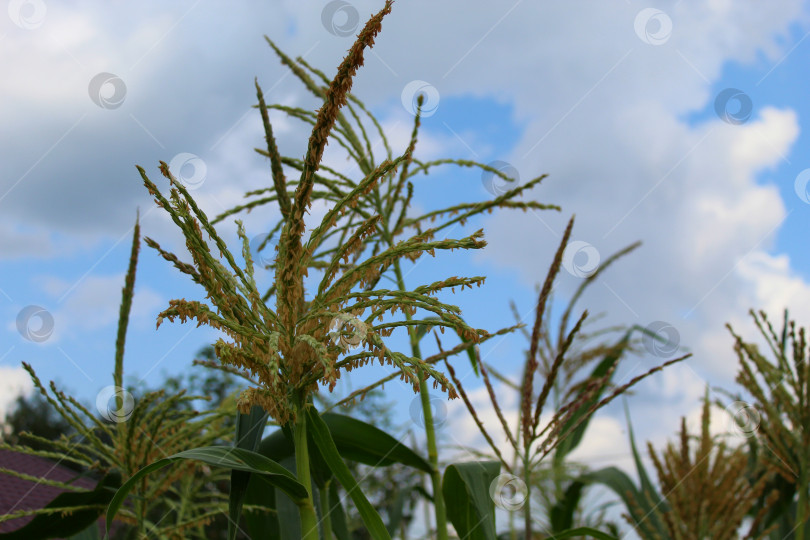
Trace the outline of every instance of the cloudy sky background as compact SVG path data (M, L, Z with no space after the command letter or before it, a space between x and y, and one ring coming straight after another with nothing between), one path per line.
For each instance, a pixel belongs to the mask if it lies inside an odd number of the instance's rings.
M524 323L531 325L536 294L569 217L576 214L573 240L588 244L572 256L555 289L556 310L583 278L575 276L639 239L644 245L609 268L578 306L605 315L598 325L666 323L680 343L680 351L628 357L616 376L622 382L688 350L694 357L640 384L628 401L638 442L650 440L659 448L676 433L682 414L696 421L705 384L738 390L733 381L737 365L726 323L753 340L757 336L747 309L763 309L778 322L786 306L801 325L810 321L810 255L805 238L810 222L806 85L808 10L803 2L788 0L774 4L730 2L625 2L397 2L355 82L354 91L381 120L396 154L405 149L413 120L409 105L417 88L426 93L431 116L425 118L416 157L506 162L523 182L547 172L550 176L530 193L534 200L561 205L562 212L497 212L448 232L455 239L484 227L489 246L474 253L442 253L421 259L408 276L411 287L452 275L487 275L486 286L446 298L463 308L468 323L491 331L514 323L508 301L514 300ZM314 109L318 105L278 60L261 36L267 35L292 57L299 55L331 76L352 42L354 13L362 24L383 2L351 2L324 18L325 3L148 2L137 5L11 1L0 19L0 119L0 315L0 414L15 395L32 388L21 362L88 402L111 383L116 321L136 211L140 209L143 234L180 253L181 237L165 214L154 207L134 167L139 164L163 187L156 164L192 153L198 166L194 194L210 216L240 203L244 191L270 186L269 165L251 149L264 143L252 79L257 76L268 102ZM143 246L125 362L127 376L156 385L164 375L187 371L196 352L217 334L194 325L165 324L155 332L155 316L173 298L203 299L201 289ZM480 171L448 167L416 179L416 208L436 208L491 198ZM632 472L623 411L619 401L600 415L576 456L596 466L614 464ZM482 346L484 360L517 378L527 342L518 334ZM450 403L442 432L447 445L482 443L460 403ZM303 156L308 132L298 123L273 114L274 129L284 155ZM266 232L279 215L268 206L243 218L250 236ZM388 367L371 369L339 387L343 393L388 372ZM493 420L477 380L465 377L482 415ZM386 395L406 405L413 399L410 389L391 382ZM45 340L35 338L41 321L34 305L54 320ZM338 151L329 147L329 162L355 176ZM314 205L309 227L324 213ZM413 427L405 405L399 420ZM221 229L233 239L235 227L230 222ZM728 422L720 418L714 430L724 431Z

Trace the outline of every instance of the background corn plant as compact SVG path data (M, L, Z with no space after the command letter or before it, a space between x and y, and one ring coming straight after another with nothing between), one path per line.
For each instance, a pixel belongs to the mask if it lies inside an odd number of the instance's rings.
M748 476L751 482L767 480L769 490L775 490L779 495L764 521L764 525L777 525L767 538L807 538L810 531L806 522L810 515L808 485L810 460L807 451L810 440L810 362L805 328L796 326L785 309L781 330L775 329L765 313L751 310L750 314L759 330L769 353L765 354L755 342L745 340L727 325L734 339L734 347L740 366L736 381L750 397L745 399L738 393L722 392L736 400L726 408L733 413L741 432L746 435L749 458Z
M749 466L749 456L744 447L727 447L725 442L710 434L710 402L707 388L703 403L700 436L688 434L685 416L682 421L678 444L669 443L660 456L648 442L648 450L656 470L660 487L656 489L640 459L631 428L630 440L640 482L639 487L622 471L612 466L583 475L579 481L600 483L610 488L622 499L626 508L625 519L642 538L655 538L677 540L710 538L715 539L737 539L744 521L749 515L753 517L743 537L749 539L767 538L769 533L775 526L765 529L765 519L779 495L777 491L768 490L768 475L761 475L756 482L751 483L746 472Z
M0 534L0 538L23 539L64 537L75 534L99 535L96 522L112 499L116 489L138 471L158 458L175 453L191 444L203 445L231 440L233 432L232 412L234 397L214 408L199 412L190 406L191 402L211 399L207 396L186 395L185 390L169 393L162 389L133 397L123 389L123 365L127 326L132 302L140 241L139 226L135 223L131 255L123 289L113 370L114 405L100 417L51 383L50 390L43 385L30 365L24 364L40 394L69 430L56 439L23 432L15 444L1 443L0 447L65 463L78 471L76 478L88 477L99 482L94 490L78 488L70 483L30 477L17 471L5 470L0 472L67 490L43 509L23 510L0 516L0 522L22 516L35 516L27 525L10 533ZM144 479L135 486L131 502L117 516L119 532L138 531L151 538L210 538L204 527L227 508L227 499L215 486L228 478L221 471L211 470L194 463L186 463L172 468L167 474Z
M705 395L700 434L693 445L684 418L681 428L679 445L669 444L660 457L648 442L648 449L658 476L660 488L655 487L643 465L630 428L630 442L640 481L639 487L620 469L609 467L582 475L577 481L584 485L594 482L605 485L614 491L625 503L625 518L643 538L681 539L692 538L739 538L743 529L745 538L790 539L805 537L807 526L807 484L803 483L806 449L802 442L808 437L807 407L808 355L804 328L797 328L785 310L783 326L779 332L775 330L764 312L755 313L752 309L751 314L774 360L767 359L755 342L743 340L728 324L740 364L737 381L750 396L746 402L741 394L717 389L736 401L726 406L719 399L714 402L732 415L731 432L747 437L743 445L732 447L709 433L710 413L708 388Z
M638 244L630 246L608 258L598 271L587 277L576 291L561 318L556 337L549 327L550 316L546 308L573 226L571 219L540 291L531 334L525 333L530 343L520 383L513 382L495 372L498 379L517 392L519 404L517 421L514 428L510 427L488 374L491 367L479 361L481 374L511 452L505 456L477 414L450 363L446 360L450 374L475 422L497 459L508 472L498 485L499 491L509 485L518 492L511 495L496 492L493 496L510 514L510 530L506 538L532 538L535 525L532 510L533 495L541 502L546 520L538 529L553 538L578 529L580 534L593 529L585 526L575 527L574 518L579 508L584 486L568 469L567 457L581 442L593 413L643 379L667 366L685 359L688 355L670 360L618 387L612 387L611 381L621 357L632 346L631 339L634 332L651 332L636 326L626 329L622 337L612 344L602 344L582 349L580 343L601 334L583 335L581 331L588 314L585 310L572 329L568 328L573 306L588 285L616 260L634 249ZM544 428L540 429L540 419L549 398L553 399L553 416ZM597 363L589 375L572 385L572 380L577 372L593 362ZM517 531L511 518L518 509L523 512L523 530ZM533 391L536 376L544 380L540 392ZM546 468L543 459L550 454L551 462ZM653 334L651 339L661 339Z

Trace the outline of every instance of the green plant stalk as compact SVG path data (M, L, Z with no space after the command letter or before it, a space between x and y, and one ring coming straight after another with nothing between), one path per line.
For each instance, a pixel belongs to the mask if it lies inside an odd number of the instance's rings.
M531 458L530 449L527 445L523 459L524 463L523 468L523 480L528 491L524 503L523 511L524 515L524 524L525 540L531 540L532 536L531 498Z
M515 510L510 508L509 513L509 524L510 540L518 540L517 531L515 521ZM518 407L517 415L516 432L515 434L516 446L520 444L522 434L522 430L520 429L522 418L522 410ZM513 462L512 464L513 470L517 470L517 465L519 458L522 462L524 460L516 450L513 457Z
M418 375L419 379L420 394L428 451L428 460L432 467L431 477L433 492L434 511L436 522L437 540L448 540L446 511L442 493L442 482L438 464L438 453L431 404L425 374L420 371ZM409 330L413 357L422 358L418 340L416 336L416 329L412 327ZM395 260L394 267L399 290L406 291L404 280L398 260ZM411 317L409 313L405 312L406 320L410 321Z
M421 404L422 404L428 450L428 459L432 468L431 477L433 490L434 506L437 530L437 540L448 540L446 514L442 491L441 478L438 466L438 452L436 442L435 432L431 407L426 380L424 374L420 372L419 377Z
M138 527L141 534L143 538L147 538L146 531L146 502L143 498L139 498L136 502L137 508L137 515L139 516L138 523ZM141 492L144 493L146 492L146 483L145 478L141 483Z
M446 510L442 493L442 482L438 464L438 453L432 412L425 375L421 370L418 372L421 403L422 407L428 451L428 460L432 467L431 478L433 493L434 510L437 532L436 540L448 540ZM408 327L413 357L422 358L419 342L416 335L416 328ZM397 286L400 291L407 291L404 280L399 259L396 259L393 263ZM383 228L383 235L390 246L394 244L393 237L385 219L381 224ZM378 197L376 201L378 213L383 214L382 204ZM407 311L404 312L407 322L412 320L411 316Z
M522 462L522 473L523 481L527 489L527 496L523 506L524 528L524 536L525 540L531 540L532 536L531 499L531 494L530 490L531 482L531 447L532 439L528 439L529 435L520 429L525 415L531 415L531 411L523 407L518 407L518 414L516 446L516 455L517 453L517 446L522 443L524 451L520 458ZM530 389L524 386L521 392L521 402L523 402L523 393ZM528 361L525 366L524 371L530 370ZM526 435L526 439L521 441L521 435ZM530 375L524 375L525 378Z
M805 452L800 452L799 457L799 474L797 486L798 496L796 511L796 515L795 540L804 540L807 500L807 484L808 478L807 469L808 465Z
M307 498L298 502L302 536L302 540L319 540L318 529L318 524L313 501L307 441L306 416L303 411L303 404L297 415L294 430L294 444L297 480L304 485L308 493Z
M323 540L334 540L331 525L331 508L330 504L329 491L331 480L327 480L324 486L320 491L320 503L321 507Z

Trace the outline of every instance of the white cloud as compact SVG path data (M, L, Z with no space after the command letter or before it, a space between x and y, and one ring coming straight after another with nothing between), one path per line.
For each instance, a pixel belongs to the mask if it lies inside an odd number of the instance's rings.
M56 250L50 234L41 228L35 231L25 232L16 227L12 224L6 223L7 224L0 223L0 250L6 258L10 259L20 257L38 257L44 254L51 254Z
M0 366L0 422L12 411L12 407L16 400L20 396L28 396L33 392L34 387L29 374L23 368L19 367Z
M766 253L758 252L743 260L739 267L738 271L741 277L750 283L753 289L753 296L757 310L762 309L781 327L781 315L784 308L789 308L791 317L804 326L810 319L810 292L805 281L795 274L790 265L790 259L786 254L772 255Z
M57 306L52 312L54 323L53 335L49 340L49 344L68 336L74 337L97 329L117 326L124 282L124 273L105 276L91 275L78 282L73 282L57 276L41 276L36 279L42 290L54 298ZM153 327L158 312L168 306L167 301L150 287L139 283L136 277L136 284L130 316L130 323L142 327Z

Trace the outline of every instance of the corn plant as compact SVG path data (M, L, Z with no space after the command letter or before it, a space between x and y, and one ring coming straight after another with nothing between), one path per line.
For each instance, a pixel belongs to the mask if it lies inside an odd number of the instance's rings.
M752 481L768 477L767 472L776 470L777 476L770 479L769 486L781 493L764 524L776 523L777 528L769 538L792 538L802 540L808 537L807 519L810 515L808 484L810 480L810 461L807 451L810 440L810 362L805 328L796 326L785 309L782 329L777 332L763 310L758 313L751 310L750 314L764 339L772 359L768 358L755 343L743 339L727 325L735 341L734 348L741 365L735 381L754 399L748 403L738 394L724 393L737 400L729 406L748 438L751 466L748 471Z
M420 235L434 235L495 207L529 209L559 209L552 205L511 200L545 179L544 175L509 190L491 200L475 203L462 204L410 218L407 212L414 190L411 178L419 174L425 174L437 166L449 164L479 168L510 182L515 181L494 167L471 161L446 159L424 162L413 157L420 126L420 114L417 110L412 134L401 169L395 174L388 174L363 197L359 198L347 211L349 223L326 234L325 238L339 235L337 246L343 245L349 238L352 224L365 222L375 216L379 218L378 226L366 233L363 244L375 254L394 249L405 230L414 230ZM356 97L349 94L345 106L354 124L341 113L337 117L338 128L333 135L364 175L372 174L377 160L369 134L376 130L387 153L387 160L393 159L388 139L375 118ZM256 88L268 143L268 150L256 149L271 160L271 164L285 165L303 173L305 164L300 160L273 156L276 151L266 109L280 110L295 118L314 124L314 115L306 110L277 105L265 106L261 90ZM424 418L429 460L432 466L431 479L434 494L443 492L438 464L438 452L428 396L426 372L419 370L417 374ZM281 60L317 98L325 99L330 82L326 76L299 57L295 62L267 39ZM316 181L328 188L320 196L337 205L345 194L345 184L352 181L323 165L324 177L316 177ZM250 201L218 216L212 223L239 212L252 210L262 205L277 202L283 213L284 203L280 201L274 188L249 192ZM395 259L363 289L370 292L384 276L396 284L397 294L409 295L400 259ZM405 320L408 324L412 358L421 358L420 341L424 334L410 312L404 311ZM442 497L434 497L437 538L446 538L446 519ZM311 266L316 269L331 265L337 248L325 248L314 256ZM454 213L459 215L423 231L424 224ZM275 283L263 294L262 299L271 298L277 291ZM282 221L271 230L270 236L283 227ZM365 115L371 122L372 126L365 126L361 119ZM472 341L462 332L460 336L463 342ZM443 320L435 315L422 320ZM435 359L425 359L426 364L434 363ZM352 267L356 266L357 257L353 257ZM513 329L502 329L495 334L506 332ZM375 387L390 379L386 379L370 387ZM277 268L278 260L269 267Z
M209 447L186 451L147 466L120 489L107 512L109 522L131 487L147 474L180 459L194 459L231 468L236 473L260 474L272 485L282 490L298 507L302 538L319 538L310 459L310 444L350 495L374 538L389 538L379 516L358 487L339 454L329 427L312 405L312 396L320 383L332 389L340 375L374 360L394 365L417 392L426 388L428 378L455 398L455 388L444 375L422 359L390 350L383 341L397 327L414 327L423 322L411 318L419 308L441 318L434 325L452 329L471 344L491 336L487 331L470 328L459 315L459 308L436 301L432 296L445 289L481 285L484 277L452 278L408 290L374 289L382 274L405 257L415 262L422 254L447 249L477 249L485 246L480 230L462 239L433 240L439 228L420 230L409 239L393 242L393 234L403 231L406 203L393 223L389 221L405 181L403 174L385 202L375 188L383 182L395 182L397 169L405 170L412 160L412 145L401 156L374 164L361 144L346 147L365 163L364 176L358 183L321 165L325 144L333 132L346 136L341 108L346 106L353 77L391 8L391 2L369 20L326 89L318 89L324 104L314 115L306 115L313 125L304 160L286 161L301 172L290 194L260 88L256 89L265 130L275 198L282 213L274 282L275 310L270 308L257 288L249 243L241 221L237 221L244 267L240 266L203 211L162 161L160 169L172 186L167 199L139 166L142 179L158 205L167 211L183 232L194 263L182 262L150 238L147 243L206 290L215 310L200 301L173 300L158 320L192 319L222 331L234 341L218 340L214 347L220 361L259 383L242 392L238 405L246 431L254 433L241 448ZM268 415L292 433L296 474L255 452L259 444L256 427L264 424ZM306 239L303 214L321 192L315 191L316 184L325 186L334 205ZM247 479L232 475L231 534L234 538ZM305 299L304 278L312 266L324 273L311 300ZM360 204L371 205L378 212L363 216L362 222L341 223L340 218ZM381 247L359 263L370 236L382 235ZM375 323L387 311L405 313L405 321ZM344 236L338 246L327 250L327 239L338 233ZM364 345L367 350L345 356L349 343ZM440 521L441 498L433 494ZM319 169L333 176L328 179L318 174ZM494 206L486 202L479 211ZM363 215L362 208L350 216ZM214 243L213 251L204 236Z
M21 433L22 441L37 445L38 450L22 444L0 444L4 448L65 463L81 471L76 477L101 478L94 490L81 488L71 483L31 477L17 471L3 470L0 474L7 474L67 490L44 508L18 511L0 517L0 521L26 516L35 516L28 524L10 534L9 538L43 538L64 537L97 527L96 522L123 481L130 479L139 470L161 457L175 453L191 442L202 445L229 439L232 431L227 405L199 413L187 404L208 397L187 395L182 391L168 395L162 390L148 393L135 399L123 390L123 365L126 335L133 295L139 247L139 226L136 221L129 264L123 289L115 348L113 378L115 406L98 417L77 400L61 391L51 381L49 393L29 364L23 363L36 388L51 407L72 430L54 440L31 434ZM222 493L209 487L226 478L217 471L205 475L198 464L188 463L172 469L169 474L146 479L135 486L133 504L122 509L117 520L152 538L206 538L205 525L225 510L227 502Z
M748 480L749 455L743 447L730 447L709 432L710 416L710 401L707 387L703 402L700 436L689 435L686 426L686 419L682 418L679 444L669 443L660 457L648 441L648 450L656 470L660 486L660 493L652 483L638 453L631 425L629 431L631 447L641 485L637 487L624 472L612 466L582 476L581 481L601 483L611 489L623 500L627 512L622 516L641 537L668 540L712 539L729 540L740 538L739 531L746 517L753 517L744 538L749 539L768 538L770 530L763 527L766 518L779 495L778 491L770 490L768 484L769 474L763 474L753 483ZM692 438L697 439L697 444L690 444Z
M616 388L605 395L620 358L629 347L632 333L643 328L633 327L615 344L597 346L574 352L574 342L583 340L582 328L589 314L585 311L571 330L566 329L574 304L588 285L617 259L639 245L634 244L608 258L598 271L590 275L576 291L562 317L556 342L549 328L546 308L573 226L573 217L569 222L540 292L531 334L526 334L530 342L521 381L516 384L495 371L496 377L519 393L518 421L514 429L510 427L497 398L485 362L477 362L492 405L511 448L512 455L505 456L478 416L451 364L445 360L450 374L477 426L500 463L527 493L520 494L525 500L508 502L505 506L512 513L522 506L524 521L523 535L527 540L533 538L534 524L531 511L532 488L539 483L541 461L552 452L552 486L538 486L549 520L545 530L556 538L573 527L573 515L581 496L582 484L574 482L564 491L561 484L571 478L564 473L566 456L577 447L582 439L592 414L641 380L667 366L685 359L688 355L668 361ZM553 394L555 412L547 425L540 430L540 419L548 400ZM587 378L572 385L573 374L591 362L601 359ZM541 390L535 394L533 381L538 374L545 379ZM599 532L589 527L577 527L578 534ZM510 520L510 538L517 538L517 532Z
M417 161L414 155L421 119L417 112L410 143L399 157L394 157L380 125L350 90L355 75L391 7L390 0L365 26L331 80L299 58L295 63L267 39L282 61L323 104L316 112L266 104L257 80L256 91L268 149L258 151L269 159L273 187L246 194L252 200L210 220L163 161L159 170L169 180L170 193L166 197L141 167L137 168L149 192L183 232L192 262L184 262L149 238L145 242L206 290L208 303L182 299L172 300L157 322L195 319L223 332L231 341L219 339L214 348L223 369L241 375L252 384L239 397L235 446L193 448L148 465L123 485L109 506L108 521L113 517L131 488L144 476L178 460L191 459L232 469L229 537L235 538L243 503L265 508L271 513L248 521L259 533L313 539L342 535L332 517L343 513L334 491L338 482L353 500L372 538L390 538L390 533L346 466L345 457L378 466L396 461L430 474L437 539L448 538L448 517L462 537L494 538L494 507L480 489L495 479L504 460L451 464L441 476L428 394L428 380L455 399L457 388L434 364L465 350L475 370L480 365L473 347L516 326L493 333L467 326L457 307L432 298L441 291L483 284L484 277L452 277L410 290L405 283L402 263L439 250L484 248L481 230L461 239L433 240L442 230L496 207L528 209L559 209L552 205L510 200L538 184L545 174L487 201L459 205L415 217L407 216L414 190L409 178L443 164L482 168L508 181L514 180L488 165L460 160ZM422 400L428 450L427 461L383 432L349 417L316 410L312 398L321 385L333 390L339 377L375 359L398 369L393 375L411 384ZM556 359L533 414L529 408L521 420L523 475L529 475L533 465L570 434L581 438L580 427L589 414L650 373L646 373L599 401L612 369L609 365L541 433L537 432L540 413L567 348L585 320L581 317ZM277 203L282 217L265 241L278 232L273 285L263 293L256 284L251 247L241 221L236 221L243 265L239 263L214 227L222 218L269 203ZM280 156L267 110L278 109L313 126L303 160ZM570 222L540 301L522 393L524 401L532 401L539 327L546 300L572 226ZM326 141L335 140L357 164L364 177L357 182L322 163ZM423 359L419 342L432 327L452 329L462 344ZM315 198L331 204L321 223L306 236L304 214ZM390 350L382 340L400 326L410 335L411 356ZM371 119L387 151L387 159L377 162L362 115ZM309 298L303 283L311 268L320 274L320 280ZM259 438L269 416L282 428L263 440ZM282 508L284 500L293 502L299 520L293 532L289 511ZM393 291L376 287L384 276L397 284ZM382 314L402 312L404 320L386 322ZM552 427L542 446L532 450L532 443ZM392 377L388 377L350 397L358 397ZM531 517L526 509L526 536L531 538ZM427 225L446 214L451 217L436 227ZM286 179L291 168L299 176L296 183ZM599 531L564 531L562 537ZM417 319L418 310L431 315ZM414 234L400 240L406 229ZM275 295L275 310L268 302Z

